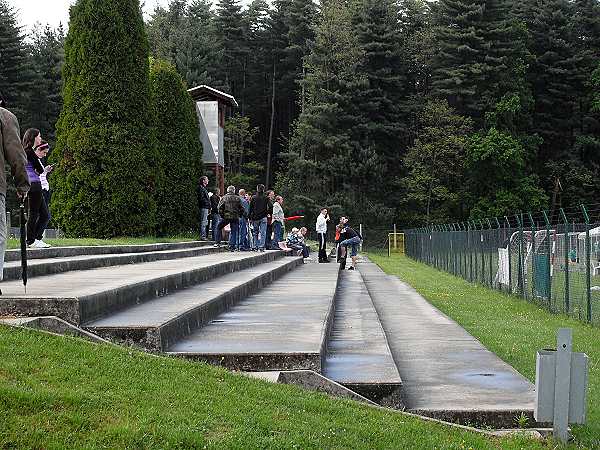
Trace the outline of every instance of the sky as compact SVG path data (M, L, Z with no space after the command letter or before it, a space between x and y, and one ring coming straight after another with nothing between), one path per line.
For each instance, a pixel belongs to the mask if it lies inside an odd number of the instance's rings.
M36 22L44 24L48 24L54 27L58 26L61 21L65 27L68 22L69 12L69 6L76 0L8 0L9 3L17 9L19 17L19 23L25 27L27 31L31 30ZM141 0L144 4L144 13L146 17L154 10L155 6L159 5L166 6L169 0ZM249 1L242 1L243 5L249 3Z

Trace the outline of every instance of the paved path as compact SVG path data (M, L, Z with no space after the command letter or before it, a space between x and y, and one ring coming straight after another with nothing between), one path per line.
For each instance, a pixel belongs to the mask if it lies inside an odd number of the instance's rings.
M534 400L534 386L511 367L486 348L457 324L431 305L411 287L394 277L388 276L374 264L367 261L358 265L388 338L389 343L403 382L404 401L408 409L425 413L438 413L438 417L444 417L444 411L464 412L507 411L509 420L511 411L532 411Z

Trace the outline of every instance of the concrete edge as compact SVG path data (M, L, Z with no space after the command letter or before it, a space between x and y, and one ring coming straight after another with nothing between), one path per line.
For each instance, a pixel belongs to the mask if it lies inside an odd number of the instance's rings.
M80 324L80 318L79 299L75 297L54 298L48 297L31 298L25 297L6 297L0 296L0 315L19 317L55 316L74 324Z
M339 294L340 280L342 271L338 269L336 273L336 278L335 282L336 284L334 294L330 301L329 309L325 320L322 326L320 352L321 358L318 372L321 373L325 365L325 361L327 356L329 336L333 327L335 315L336 301ZM337 263L336 266L340 267Z
M446 421L427 416L423 416L413 412L409 412L381 405L372 401L349 388L329 379L318 373L310 370L297 370L291 371L259 372L255 374L249 372L241 373L245 376L269 382L295 385L308 390L316 391L325 393L334 397L344 398L361 402L372 408L379 409L389 413L393 413L461 430L479 434L494 438L501 438L516 434L523 434L533 439L542 439L545 437L544 430L531 429L503 429L490 431ZM277 374L277 377L270 376L271 372Z
M95 343L111 344L110 342L96 335L78 327L56 316L39 316L35 317L8 319L0 319L0 324L31 329L46 332L54 335L65 336L65 335L79 337Z
M67 257L59 258L55 261L39 264L35 264L35 259L28 266L28 275L30 279L36 277L80 270L88 270L97 268L131 264L135 264L200 256L221 251L221 250L213 247L202 246L192 248L161 250L149 252L138 252L131 254L99 255L95 258L80 260L68 260ZM16 280L21 278L22 270L20 266L4 267L3 276L4 280ZM169 253L159 253L159 252L171 251Z
M279 353L261 354L233 353L225 355L221 354L204 354L177 352L165 352L165 354L197 361L205 362L209 364L223 367L233 371L256 372L298 370L314 370L320 367L320 353Z
M178 249L187 248L205 247L210 244L205 241L188 241L184 242L163 243L145 244L117 245L81 246L52 247L44 249L27 249L27 255L28 259L55 258L85 255L94 255L128 253L134 253L152 251L174 250ZM5 257L5 261L20 261L20 249L6 250Z

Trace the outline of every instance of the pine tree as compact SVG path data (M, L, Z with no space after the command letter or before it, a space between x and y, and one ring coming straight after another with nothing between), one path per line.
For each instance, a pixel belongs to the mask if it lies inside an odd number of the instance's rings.
M32 34L30 47L31 51L30 59L34 76L34 82L31 88L27 107L29 119L32 126L41 130L45 140L49 141L53 148L55 140L55 128L62 106L62 80L61 73L64 60L64 31L62 25L55 29L48 26L35 29Z
M65 44L64 85L64 104L57 127L57 145L51 159L57 164L53 176L54 195L52 205L53 217L62 229L72 236L108 237L124 235L144 235L154 231L156 206L154 200L156 145L152 128L149 81L148 46L138 0L79 0L71 9L69 30Z
M217 43L222 54L221 61L221 69L220 73L231 94L235 96L239 103L242 115L244 115L246 104L246 96L245 92L246 88L248 64L248 51L245 39L247 36L244 18L239 0L219 0L217 7L217 12L215 22L217 34Z
M204 84L210 85L214 84L215 67L219 60L219 54L214 45L215 34L214 15L210 9L211 5L208 0L194 0L187 8L184 22L182 26L182 34L179 39L175 51L174 62L179 72L184 78L188 85L192 87Z
M28 55L28 50L22 30L18 25L16 12L6 0L0 0L0 90L12 112L18 117L22 128L28 128L31 124L31 119L27 113L27 105L31 88L33 84L33 74L31 65Z
M202 160L203 154L195 105L189 94L181 76L171 64L165 61L152 60L150 70L150 87L156 135L158 136L158 156L155 170L158 178L155 199L157 206L157 230L160 235L171 234L193 230L197 223L198 211L196 202L190 199L194 192L197 183L203 171Z
M467 115L474 118L477 124L481 125L485 118L485 113L508 92L512 91L519 76L527 62L527 54L522 42L526 37L510 20L510 6L506 0L442 0L434 6L436 25L436 34L440 50L434 58L433 69L433 92L437 97L447 98L451 106L455 107L460 114Z

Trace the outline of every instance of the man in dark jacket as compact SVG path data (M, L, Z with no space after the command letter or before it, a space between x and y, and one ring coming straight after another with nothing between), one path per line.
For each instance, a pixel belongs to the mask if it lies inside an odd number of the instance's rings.
M219 248L223 229L228 224L230 225L229 246L230 251L239 250L238 238L239 222L240 217L245 217L245 211L242 205L240 197L235 194L236 190L235 186L229 186L227 189L227 193L221 200L218 207L219 213L221 215L222 219L217 229L217 238L215 244Z
M199 181L197 189L197 198L200 217L200 240L206 240L207 236L208 219L208 215L211 208L211 204L207 189L206 188L209 182L208 177L202 176Z
M265 194L265 186L261 184L257 186L257 193L252 197L250 202L249 217L253 225L254 250L265 251L267 228L267 216L269 213L269 202L268 198Z
M15 182L17 191L17 195L20 199L25 197L30 187L25 167L27 163L25 153L22 146L20 136L19 125L16 117L10 112L4 108L5 103L0 92L0 167L4 168L7 161L11 168L11 172ZM0 170L0 280L2 280L3 275L4 255L6 247L7 234L6 213L6 200L7 182L4 170Z

